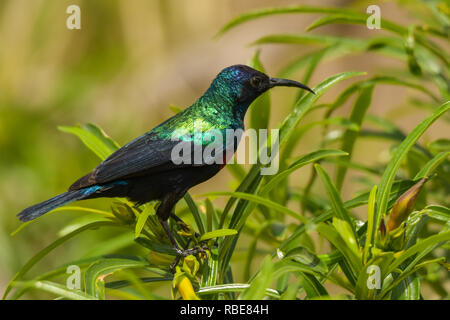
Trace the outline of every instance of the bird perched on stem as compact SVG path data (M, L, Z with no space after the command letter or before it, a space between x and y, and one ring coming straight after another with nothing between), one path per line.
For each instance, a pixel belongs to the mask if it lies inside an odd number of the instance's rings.
M244 65L233 65L222 70L213 81L206 92L188 108L165 121L153 129L122 147L112 154L92 171L72 184L67 192L28 208L18 214L19 219L23 221L32 220L58 207L73 201L103 197L125 197L139 205L154 200L159 200L160 204L156 213L178 256L185 256L201 252L202 248L181 249L169 229L167 221L170 216L176 217L172 211L175 205L190 188L211 178L223 168L224 163L195 163L173 161L173 149L182 140L189 143L194 147L200 145L203 150L208 144L202 139L196 139L198 132L202 135L212 130L224 131L244 129L244 117L249 106L256 98L266 91L277 86L297 87L314 93L310 88L296 81L269 77L263 73ZM238 140L222 149L232 148L232 152L236 151ZM181 139L174 139L174 135Z

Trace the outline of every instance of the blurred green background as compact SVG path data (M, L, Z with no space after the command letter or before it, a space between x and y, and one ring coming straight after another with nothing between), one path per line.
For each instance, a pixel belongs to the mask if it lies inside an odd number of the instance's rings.
M185 108L201 95L215 75L223 68L229 65L248 62L258 48L249 45L253 40L269 33L303 31L318 15L274 16L247 24L218 39L213 37L227 21L239 14L253 9L294 4L333 6L350 6L365 12L368 2L340 1L278 1L261 0L239 1L115 0L78 1L74 0L1 0L0 5L0 289L1 293L15 272L36 252L58 237L62 224L77 217L77 213L67 212L45 217L15 236L9 234L21 224L15 215L26 207L63 192L75 180L96 166L100 161L73 136L58 131L56 126L95 123L122 144L145 132L173 114L168 105ZM427 114L426 110L408 106L405 99L410 92L402 87L381 85L375 90L372 113L385 116L408 132ZM323 63L310 81L312 86L332 74L349 70L366 71L372 77L377 71L403 67L401 62L368 53ZM97 240L111 237L110 231L88 233L56 250L32 271L33 276L77 257L95 253ZM271 45L263 48L261 58L269 74L276 75L282 65L303 53L311 51L312 47ZM362 140L357 143L354 158L363 163L385 162L387 142ZM272 94L272 128L285 117L295 98L291 90L277 89ZM225 169L214 179L195 188L192 195L207 191L229 189L235 183ZM313 32L363 37L371 32L384 32L351 25L323 27ZM384 17L400 22L408 22L413 18L391 1L383 1L378 4ZM75 3L81 7L81 30L67 30L66 25L66 7ZM438 122L424 136L425 141L447 137L449 128L445 122ZM313 137L319 130L309 130L298 149L304 154L317 146ZM300 170L295 177L295 184L304 185L310 171ZM343 190L343 198L347 199L358 188L347 183ZM107 209L111 200L94 200L89 205ZM324 99L330 101L343 86L337 86ZM306 121L315 120L312 114ZM348 107L339 112L348 113Z

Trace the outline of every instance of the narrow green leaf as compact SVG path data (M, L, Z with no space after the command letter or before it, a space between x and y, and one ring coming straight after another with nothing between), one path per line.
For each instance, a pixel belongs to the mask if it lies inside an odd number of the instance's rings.
M218 259L219 255L218 253L218 249L214 247L214 248L211 249L211 257L208 261L208 272L205 280L204 282L202 278L202 284L204 283L203 287L208 287L215 286L218 278L218 272L219 264Z
M310 31L322 26L324 26L330 24L336 24L340 23L351 24L359 24L363 21L361 20L367 21L367 16L360 16L340 14L337 14L333 15L329 15L319 18L309 25L306 29L306 31Z
M322 273L323 269L322 267L318 267L318 268L310 266L295 260L289 259L284 259L277 261L274 265L273 279L276 279L286 274L298 272L308 273L313 274L320 274L324 276L325 274Z
M184 199L188 206L193 216L197 226L200 234L201 234L205 233L205 229L202 217L201 218L200 212L195 202L192 198L189 193L185 193Z
M323 285L319 282L315 276L311 274L303 273L299 272L297 275L297 279L298 278L300 283L305 291L308 298L309 299L317 298L323 296L327 296L329 295L327 291Z
M360 93L354 104L352 112L350 116L350 121L358 126L361 126L366 113L371 103L374 85L370 85L370 86L363 88ZM349 157L345 157L343 161L350 161L353 155L353 151L354 145L358 136L358 132L353 130L349 130L347 129L344 133L342 140L342 145L341 149L349 154ZM347 170L347 167L343 166L338 166L336 177L336 188L341 191Z
M374 219L375 215L375 202L377 190L377 185L375 185L370 192L370 193L368 201L368 210L367 229L363 255L363 264L365 265L367 261L370 257L370 251L374 246L374 242L370 240L375 238L373 236L375 231L374 228L374 224L376 223Z
M150 240L146 237L141 236L135 239L136 242L142 246L146 248L156 252L175 256L176 254L175 250L171 245L158 243L155 242Z
M441 138L443 139L438 139L429 143L428 146L433 152L450 151L450 139L449 139Z
M299 282L296 282L289 284L287 288L283 293L280 298L280 300L296 300L297 294L299 290L300 286L300 284Z
M286 253L283 259L287 259L295 261L305 265L306 266L310 267L312 271L324 274L329 270L322 260L308 249L301 246L297 246Z
M273 189L277 184L284 179L289 175L295 171L308 164L327 157L337 156L345 156L349 154L340 150L334 149L322 149L310 153L300 157L291 164L286 170L282 171L275 175L267 177L268 182L261 188L260 195L267 195L269 191Z
M328 240L340 251L352 268L353 273L357 277L362 267L362 263L360 259L354 252L354 251L349 248L346 243L341 237L337 230L331 226L324 223L320 223L317 227L317 231L324 237Z
M214 238L223 237L237 234L237 231L232 229L218 229L213 231L202 234L199 240L202 241L208 240Z
M350 237L349 241L357 245L357 237L355 227L352 218L349 213L344 206L344 204L337 190L331 181L330 177L326 172L319 164L315 164L314 167L317 173L321 179L326 188L335 217L342 220L346 222L350 228L351 232L348 236ZM344 236L343 239L347 239Z
M27 281L23 282L17 281L19 282L14 282L14 286L20 287L24 287L33 288L51 293L63 298L74 300L98 300L96 297L86 294L80 291L71 290L64 286L60 284L48 281Z
M235 198L244 199L267 207L290 216L302 222L303 223L307 223L307 218L288 208L277 203L262 197L251 194L244 193L240 192L211 192L201 195L204 196L231 196Z
M355 255L359 258L361 258L361 255L360 250L356 236L358 235L354 234L354 232L356 232L347 221L334 217L332 219L332 224L335 228L341 237L345 242L346 243L348 248L353 251Z
M250 284L250 286L243 291L239 296L238 300L258 300L264 298L265 294L265 289L269 287L272 281L272 273L274 268L275 267L269 254L265 258L258 274L253 280Z
M432 218L443 222L447 222L450 221L450 208L444 206L436 205L429 205L423 210L425 214L426 214Z
M218 226L218 222L217 213L213 205L213 204L209 198L205 198L206 216L206 231L208 232L213 230L213 227L215 230Z
M411 73L417 76L422 76L422 71L420 66L416 58L416 54L415 53L416 49L415 32L416 28L414 25L410 25L408 29L408 33L405 37L404 43L405 51L408 55L408 66Z
M427 162L423 168L418 172L414 178L414 180L419 180L423 178L429 177L439 166L442 162L443 162L449 157L450 153L450 151L445 151L447 152L441 152L439 153L433 158Z
M135 228L135 238L139 237L143 229L148 217L155 214L156 213L155 208L155 206L159 203L156 201L153 202L148 204L146 204L144 209L138 218Z
M356 12L347 11L336 14L329 15L318 19L311 24L311 25L307 27L307 31L313 30L313 29L330 24L361 24L366 25L369 14ZM388 30L401 35L405 35L407 33L407 29L399 25L385 19L381 19L380 23L383 29Z
M244 269L244 278L247 282L250 279L251 265L254 259L256 252L258 241L261 236L261 235L266 229L270 227L270 221L265 221L260 225L258 226L254 232L253 237L248 246L246 259Z
M102 160L105 160L108 156L119 148L118 144L108 136L106 134L103 130L92 124L89 124L81 126L61 126L57 128L64 132L74 134L92 151Z
M165 273L167 274L163 274L163 277L143 277L138 279L143 283L150 283L159 282L172 281L173 279L173 275L169 274ZM112 289L117 289L129 286L133 284L131 281L125 280L120 280L116 281L112 281L105 284L105 288Z
M361 47L365 44L359 41L348 38L333 36L324 35L308 34L273 34L264 36L251 43L252 45L273 44L281 44L308 45L333 46L345 44L345 46L350 47Z
M388 273L392 272L398 267L405 261L409 258L413 256L417 253L427 250L427 248L437 246L435 245L446 243L444 242L450 241L450 231L440 233L429 237L415 244L405 251L390 265Z
M420 300L421 295L420 290L420 277L416 274L412 274L407 277L403 280L393 289L389 299L392 300Z
M236 292L242 292L249 288L251 284L247 284L233 283L234 284L229 284L219 285L208 287L203 287L199 289L196 293L199 295L206 295L219 293ZM279 293L275 290L274 289L266 288L265 291L265 295L272 298L279 299L280 297Z
M116 258L102 259L91 264L89 268L85 271L85 290L87 294L92 296L99 297L98 286L98 281L104 282L104 280L99 278L123 269L141 267L148 266L149 264L147 260L143 258L138 257L134 257L133 259Z

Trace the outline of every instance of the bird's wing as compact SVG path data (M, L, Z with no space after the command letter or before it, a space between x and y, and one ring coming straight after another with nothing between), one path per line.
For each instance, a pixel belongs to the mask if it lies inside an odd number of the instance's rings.
M178 168L184 164L177 165L172 162L171 157L172 148L179 142L177 141L165 140L158 138L153 134L147 133L124 146L112 154L90 173L73 183L69 190L75 190L97 184L102 184L123 179L169 170L174 168Z

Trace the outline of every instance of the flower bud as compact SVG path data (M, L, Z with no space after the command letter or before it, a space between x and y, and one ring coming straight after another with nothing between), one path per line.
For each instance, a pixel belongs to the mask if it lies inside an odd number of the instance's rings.
M131 224L135 222L135 215L132 208L126 204L117 202L115 202L113 207L112 205L111 207L111 211L118 220L125 224Z
M176 268L176 272L174 276L173 283L172 296L175 297L175 288L177 289L181 296L183 300L200 300L200 299L196 294L193 287L192 283L190 279L186 274L185 272L181 270L181 268L177 266Z
M418 195L423 185L426 181L426 178L423 178L409 189L397 199L391 211L387 225L387 230L391 231L399 227L403 221L407 220L406 219L413 209Z
M200 300L199 298L194 291L192 284L188 277L183 275L184 276L181 276L177 285L177 288L179 292L183 299L184 300Z
M195 277L197 272L199 269L200 265L196 257L192 255L189 255L183 259L183 264L182 269L185 273L191 277Z

